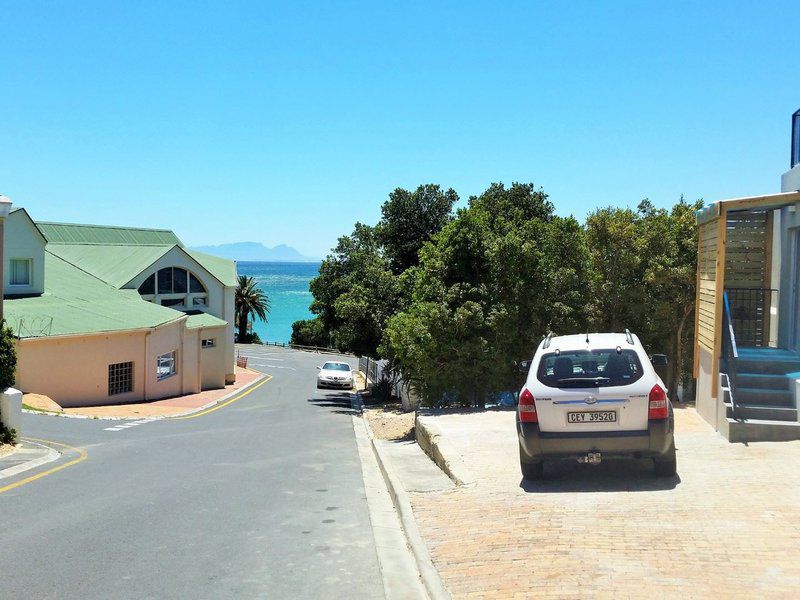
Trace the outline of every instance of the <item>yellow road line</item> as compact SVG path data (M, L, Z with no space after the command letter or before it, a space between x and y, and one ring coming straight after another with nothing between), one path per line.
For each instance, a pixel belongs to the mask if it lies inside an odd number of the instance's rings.
M238 395L225 402L200 412L180 417L171 417L174 419L190 419L206 415L222 408L246 396L271 380L274 377L271 375L267 375L264 379Z
M85 460L88 455L86 451L81 448L77 448L61 443L34 438L23 438L31 441L44 443L66 448L77 453L78 457L66 463L37 474L0 488L0 493L6 492L16 488L67 468Z

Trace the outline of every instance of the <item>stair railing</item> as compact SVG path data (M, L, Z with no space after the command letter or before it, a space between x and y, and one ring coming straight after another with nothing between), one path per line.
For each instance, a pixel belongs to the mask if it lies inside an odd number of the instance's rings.
M722 360L724 361L731 403L732 418L736 419L737 408L736 403L736 392L735 388L737 372L738 352L731 314L730 306L727 292L723 292L723 323Z

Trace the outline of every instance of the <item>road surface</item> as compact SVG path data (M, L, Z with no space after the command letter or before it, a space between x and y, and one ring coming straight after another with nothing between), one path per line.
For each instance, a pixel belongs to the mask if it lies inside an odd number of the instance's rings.
M349 392L315 390L316 366L324 360L317 355L274 348L243 348L253 367L274 377L227 406L192 418L159 420L115 431L105 429L120 422L24 415L24 436L68 445L59 461L42 467L39 472L73 462L70 466L0 494L3 557L0 561L0 597L5 598L320 598L325 597L376 598L384 596L352 424ZM0 488L31 476L35 471L0 481Z

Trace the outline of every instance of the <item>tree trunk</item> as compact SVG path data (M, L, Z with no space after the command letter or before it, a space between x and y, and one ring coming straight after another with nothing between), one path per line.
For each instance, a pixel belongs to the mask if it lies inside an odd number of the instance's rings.
M242 342L246 339L247 333L248 316L249 316L247 312L243 312L243 313L239 315L238 323L238 327L239 341Z
M695 307L691 305L686 308L683 316L680 321L677 330L673 339L673 345L675 349L675 357L673 369L671 369L669 387L670 391L669 395L672 400L677 399L677 392L678 384L682 381L683 371L683 347L682 349L683 334L687 320Z

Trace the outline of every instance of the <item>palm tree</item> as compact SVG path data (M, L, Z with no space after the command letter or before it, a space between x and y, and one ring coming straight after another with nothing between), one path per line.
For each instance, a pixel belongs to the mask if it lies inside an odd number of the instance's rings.
M244 341L247 336L249 317L252 314L265 321L270 310L270 301L268 295L262 289L258 287L255 278L243 275L238 275L238 286L235 293L235 309L236 321L238 325L239 337L239 341Z

